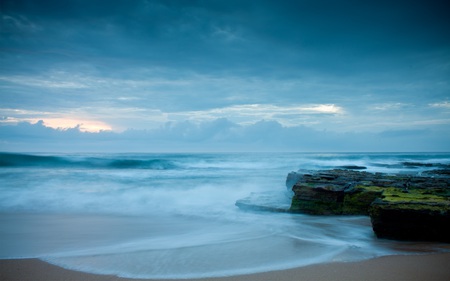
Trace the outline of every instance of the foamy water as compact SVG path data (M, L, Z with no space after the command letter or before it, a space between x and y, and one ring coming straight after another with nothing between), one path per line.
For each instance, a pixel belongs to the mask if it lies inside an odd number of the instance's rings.
M416 173L431 168L426 166L404 166L403 162L437 163L450 164L450 154L256 154L165 154L31 155L1 154L0 167L0 258L15 258L36 257L64 267L89 272L139 278L187 278L231 275L281 269L332 261L351 261L398 253L405 249L409 251L438 251L446 247L433 243L413 243L379 240L373 234L368 217L337 216L329 217L242 211L234 203L252 192L280 192L289 204L290 195L285 186L286 174L299 169L324 169L347 165L366 166L368 171Z

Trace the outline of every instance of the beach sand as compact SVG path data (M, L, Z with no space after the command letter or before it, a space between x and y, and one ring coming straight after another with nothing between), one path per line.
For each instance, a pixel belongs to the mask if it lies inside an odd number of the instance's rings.
M252 280L265 281L273 280L280 281L327 280L325 281L338 280L343 280L347 281L356 280L360 281L403 280L407 281L424 280L430 281L439 280L450 281L450 253L442 253L440 254L410 255L398 256L387 256L364 261L347 263L333 263L316 265L285 270L245 275L218 278L190 279L188 280L219 281L248 281ZM121 278L113 276L91 274L64 269L36 259L17 259L13 260L0 260L0 280L5 281L106 281L126 281L149 280L147 279L133 279Z

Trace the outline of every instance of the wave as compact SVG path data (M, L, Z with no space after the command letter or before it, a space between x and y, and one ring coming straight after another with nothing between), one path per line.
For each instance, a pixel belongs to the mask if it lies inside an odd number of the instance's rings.
M22 154L4 153L0 153L0 167L9 167L32 166L55 166L63 164L68 161L66 161L62 158L54 156L46 156L32 155Z
M159 159L135 159L127 157L125 158L117 158L83 157L74 157L66 156L68 157L41 155L21 154L13 153L0 153L0 167L28 167L51 168L87 168L110 169L147 169L162 170L179 168L176 164L169 160Z
M337 168L365 170L372 172L422 171L432 169L450 169L450 155L446 153L436 153L432 154L418 153L401 154L397 153L375 153L357 154L353 153L315 154L290 153L279 156L277 161L273 161L274 154L250 154L246 155L224 154L108 154L94 155L78 154L70 155L66 154L56 155L10 153L0 152L0 167L73 168L100 169L137 169L160 170L172 170L176 169L225 171L230 170L250 170L259 169L266 170L283 168L288 171L295 167L299 169L333 169Z

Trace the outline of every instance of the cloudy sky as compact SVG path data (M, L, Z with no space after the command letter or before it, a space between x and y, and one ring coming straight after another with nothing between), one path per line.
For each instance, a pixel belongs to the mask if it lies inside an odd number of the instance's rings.
M415 1L301 1L255 1L213 0L198 1L118 0L103 1L97 0L0 0L0 151L281 151L450 151L450 4L446 1L431 0Z

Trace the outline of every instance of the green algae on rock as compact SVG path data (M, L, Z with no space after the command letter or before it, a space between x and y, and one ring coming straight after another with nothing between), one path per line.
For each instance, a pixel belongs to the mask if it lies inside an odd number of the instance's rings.
M350 190L345 193L342 211L342 214L347 215L369 215L368 208L372 202L376 199L380 197L383 192L382 188L374 186L365 186L357 185L354 189Z
M301 176L297 174L298 181L292 188L294 195L292 199L291 212L304 213L318 215L368 215L368 208L373 201L380 196L383 190L382 187L389 183L385 178L381 183L380 174L373 174L366 172L361 172L336 169L337 170L321 171L310 173L306 173ZM290 178L294 178L291 172Z

